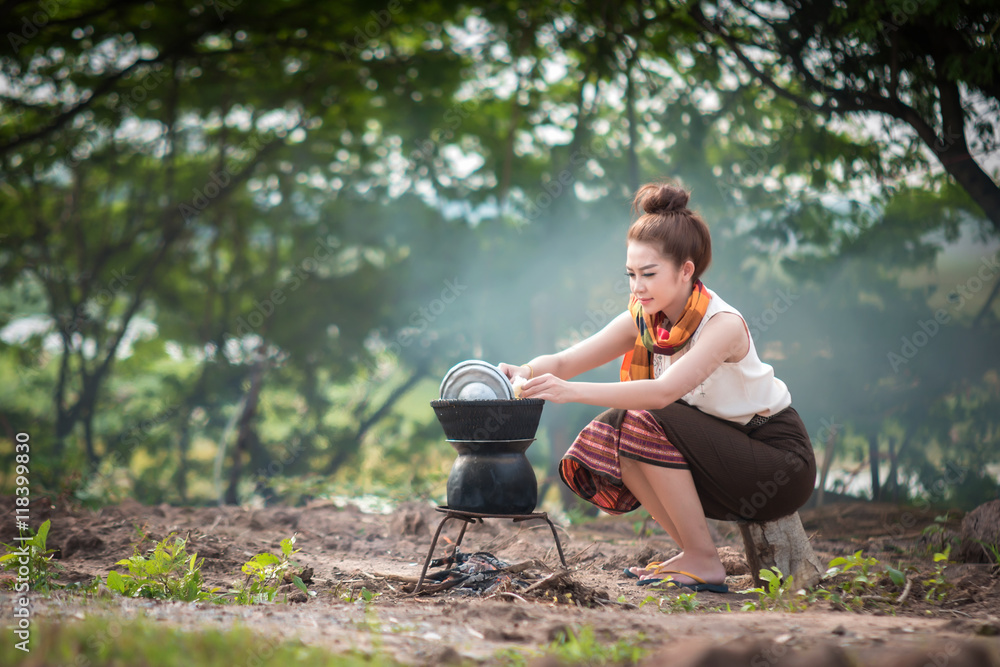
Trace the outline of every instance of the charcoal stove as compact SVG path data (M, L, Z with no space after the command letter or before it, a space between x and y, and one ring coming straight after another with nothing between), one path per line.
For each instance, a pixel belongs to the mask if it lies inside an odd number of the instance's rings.
M560 560L563 566L567 567L560 540L554 525L545 512L533 512L526 514L484 514L455 510L445 506L440 506L435 509L445 515L439 523L436 530L429 550L413 593L415 595L419 593L423 584L428 569L433 558L434 550L445 523L451 519L457 519L463 522L461 530L453 548L456 553L469 525L477 523L482 524L484 519L507 519L517 523L532 520L544 520L551 530Z
M437 527L414 593L419 592L444 525L451 519L462 520L462 528L454 547L456 551L470 524L483 523L485 519L506 519L517 523L533 520L543 520L549 525L563 567L566 563L556 528L545 512L535 512L538 496L537 480L526 454L537 430L544 404L541 399L513 399L513 390L507 391L509 383L504 376L484 362L463 362L451 370L442 383L442 398L431 403L448 441L458 454L449 475L447 487L447 505L436 507L444 515ZM474 394L476 399L463 398Z

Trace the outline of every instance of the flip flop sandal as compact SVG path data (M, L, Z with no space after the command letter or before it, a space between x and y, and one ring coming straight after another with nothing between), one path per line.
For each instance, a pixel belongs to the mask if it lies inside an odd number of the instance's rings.
M649 586L657 586L661 585L669 587L683 588L687 588L697 592L704 591L718 593L728 593L729 591L727 584L710 584L699 577L690 573L682 571L664 570L657 572L657 574L679 574L693 579L696 583L686 583L678 581L670 577L659 579L640 579L636 585Z
M639 579L641 575L636 575L635 573L631 572L631 568L624 568L623 572L626 577L630 578ZM647 564L645 569L654 569L658 568L662 566L663 562L651 562Z

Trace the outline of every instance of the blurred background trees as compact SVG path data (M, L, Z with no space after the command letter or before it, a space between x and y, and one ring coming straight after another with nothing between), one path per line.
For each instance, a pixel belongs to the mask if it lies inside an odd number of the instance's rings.
M705 280L746 315L762 355L789 384L824 464L824 488L892 501L920 498L967 507L997 495L1000 394L997 146L1000 12L985 2L822 3L594 2L487 3L153 2L5 2L0 60L0 365L0 458L11 459L15 432L30 432L38 482L95 503L130 495L146 502L294 501L336 491L440 499L453 456L428 406L446 369L467 358L517 362L586 337L623 309L628 297L623 262L630 194L642 181L681 180L714 231L715 261ZM595 408L549 405L532 456L543 480ZM615 380L616 367L592 371L592 379Z

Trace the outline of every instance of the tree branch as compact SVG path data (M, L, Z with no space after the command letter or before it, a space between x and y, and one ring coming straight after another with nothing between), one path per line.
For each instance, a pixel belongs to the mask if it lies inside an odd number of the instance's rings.
M33 142L57 131L72 120L80 113L88 108L97 100L109 92L120 79L137 67L141 65L156 63L163 59L162 55L150 60L139 59L131 65L104 80L92 93L89 98L57 116L54 121L47 126L26 135L22 135L7 143L0 145L0 155L5 154L19 147Z
M799 105L813 110L819 113L828 113L829 109L824 106L817 105L805 98L795 94L776 83L771 76L765 73L742 51L741 44L724 30L721 25L717 25L707 19L702 12L699 5L695 4L689 9L689 13L696 23L708 32L719 37L746 68L767 87L778 95Z

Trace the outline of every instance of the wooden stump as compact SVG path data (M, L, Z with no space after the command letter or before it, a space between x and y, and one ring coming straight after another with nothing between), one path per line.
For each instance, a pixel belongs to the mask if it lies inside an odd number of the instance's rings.
M785 576L791 574L794 578L793 584L796 589L811 587L819 582L825 572L825 568L815 554L802 525L800 516L796 513L778 520L763 523L745 522L739 523L749 565L755 581L758 586L766 585L759 575L760 570L775 567Z
M993 563L995 558L993 549L1000 549L1000 500L993 500L979 506L967 514L961 523L961 541L958 551L959 560L968 563Z

